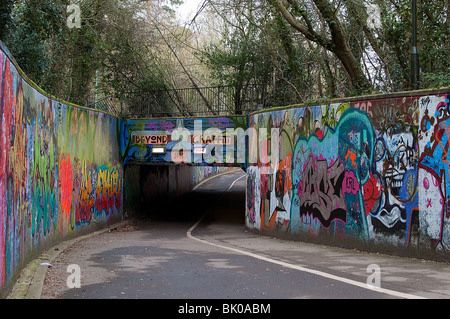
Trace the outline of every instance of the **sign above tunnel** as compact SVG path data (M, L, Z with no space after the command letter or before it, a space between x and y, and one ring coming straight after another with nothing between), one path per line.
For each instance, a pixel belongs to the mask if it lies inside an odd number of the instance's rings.
M198 134L200 135L193 135L191 138L191 142L194 144L213 144L222 145L224 144L229 145L233 144L233 140L231 135L210 135L212 134L206 135L202 135Z
M179 164L229 166L244 166L246 162L246 139L244 135L247 130L247 118L243 116L224 116L220 117L191 118L135 119L121 121L121 152L124 164Z
M131 138L131 142L132 144L163 145L167 144L171 139L171 135L167 135L165 132L145 131L135 131L137 132L132 132Z

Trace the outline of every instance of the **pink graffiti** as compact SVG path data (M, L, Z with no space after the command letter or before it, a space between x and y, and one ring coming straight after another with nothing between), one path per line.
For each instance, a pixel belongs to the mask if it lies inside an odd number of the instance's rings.
M344 194L345 193L351 193L354 195L356 195L359 190L359 184L355 175L353 171L346 171L345 174L343 183L342 185Z
M9 162L9 154L14 133L15 102L13 88L13 78L9 60L5 60L4 70L1 69L1 62L0 65L0 74L4 73L4 79L3 86L0 90L0 95L2 91L4 96L0 96L0 101L3 101L3 109L1 110L0 119L1 128L0 143L2 147L0 149L0 220L3 221L7 220L6 212L7 210L6 194ZM6 254L5 229L2 224L0 227L0 288L4 286L7 274L6 273ZM0 53L0 62L3 61L3 57Z
M210 125L217 128L224 128L229 127L229 122L228 118L222 117L218 118L210 118L209 121Z
M146 129L147 128L154 131L158 130L158 126L156 121L151 121L146 125Z
M428 178L426 176L423 180L423 185L426 190L428 190L430 186L430 183Z
M160 126L162 130L167 130L165 131L171 132L174 130L172 129L176 126L171 122L166 120L162 120L164 121L161 121Z

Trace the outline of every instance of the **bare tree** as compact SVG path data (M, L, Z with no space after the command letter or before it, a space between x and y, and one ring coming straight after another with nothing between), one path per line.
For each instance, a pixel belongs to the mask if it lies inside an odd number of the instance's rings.
M362 70L360 62L352 51L346 34L338 16L339 9L336 4L332 4L327 0L312 0L311 6L313 5L322 19L326 22L328 29L327 36L317 30L312 19L312 13L308 11L307 6L300 6L296 0L270 0L271 4L274 5L286 20L293 28L300 32L309 40L317 44L336 55L339 60L348 74L349 78L351 84L358 93L363 93L371 88L370 83Z

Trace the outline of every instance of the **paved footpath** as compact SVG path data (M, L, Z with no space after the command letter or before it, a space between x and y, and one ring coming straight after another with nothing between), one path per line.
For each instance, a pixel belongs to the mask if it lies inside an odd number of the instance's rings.
M280 299L311 298L342 298L346 299L367 298L450 298L450 265L446 263L362 252L300 242L289 241L263 236L247 231L243 222L245 197L245 177L243 171L237 170L210 179L179 201L173 201L144 219L129 220L96 233L65 242L51 249L38 259L31 263L15 286L10 298L75 299L179 299L183 301L193 299L229 299L254 300L263 298ZM81 275L80 288L72 287L77 281L67 281L76 272L68 272L68 267L77 265ZM50 263L52 268L40 264L44 262ZM369 286L368 282L380 287Z

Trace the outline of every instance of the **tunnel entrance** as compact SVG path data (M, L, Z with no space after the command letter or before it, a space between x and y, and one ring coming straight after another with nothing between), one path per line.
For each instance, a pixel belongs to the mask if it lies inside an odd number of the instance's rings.
M213 213L204 220L206 221L219 218L233 223L245 225L245 186L232 183L238 179L245 182L245 170L238 168L200 167L188 166L129 165L124 168L124 213L126 217L133 217L141 220L156 221L190 222L194 223L219 199L226 196L230 205L230 212L223 212L219 215Z

